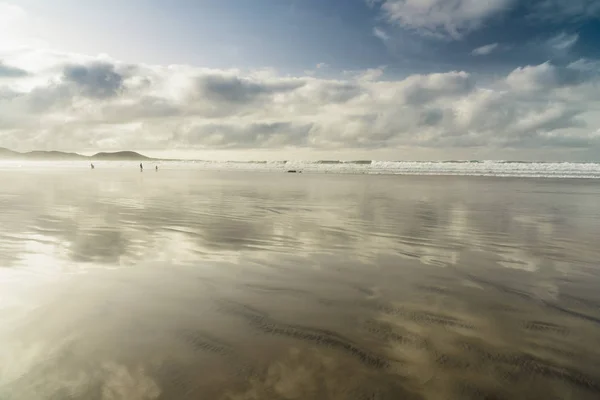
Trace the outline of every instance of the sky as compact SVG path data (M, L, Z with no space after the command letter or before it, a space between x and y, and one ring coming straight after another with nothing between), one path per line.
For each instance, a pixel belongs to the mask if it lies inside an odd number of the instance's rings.
M0 0L0 146L20 151L39 150L78 151L86 154L102 151L135 150L153 156L211 159L335 159L424 160L484 159L563 161L600 161L600 0L587 0L102 0Z

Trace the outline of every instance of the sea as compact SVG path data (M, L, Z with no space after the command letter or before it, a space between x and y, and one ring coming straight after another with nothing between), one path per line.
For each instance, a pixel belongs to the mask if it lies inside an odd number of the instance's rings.
M267 161L248 161L168 160L143 161L151 167L157 166L172 169L215 171L276 172L291 171L313 173L355 174L431 175L438 176L486 176L509 177L570 178L600 178L600 163L590 162L547 162L484 160L413 161L387 161L365 160L346 161L334 160L309 161L297 160ZM88 165L81 161L0 161L0 169L21 169L74 168L79 169ZM137 166L139 162L123 161L101 161L96 163L108 168L131 168Z
M600 396L600 164L500 162L496 161L414 162L195 162L143 161L144 171L137 162L95 162L95 170L86 162L34 162L0 161L0 400L172 400L189 399L258 400L317 399L380 400L546 399L593 400Z

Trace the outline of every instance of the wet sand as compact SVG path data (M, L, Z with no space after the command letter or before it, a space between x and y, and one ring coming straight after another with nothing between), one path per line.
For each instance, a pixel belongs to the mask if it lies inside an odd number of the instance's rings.
M600 183L590 180L367 176L182 171L56 170L0 171L0 399L22 400L45 399L220 399L231 400L254 399L600 399L600 200Z

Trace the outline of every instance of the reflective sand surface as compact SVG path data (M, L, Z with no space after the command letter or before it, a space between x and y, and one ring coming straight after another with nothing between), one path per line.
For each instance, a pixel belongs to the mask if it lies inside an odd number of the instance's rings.
M0 399L128 399L574 399L600 399L600 184L593 181L439 177L301 175L190 171L58 170L42 171L0 170Z

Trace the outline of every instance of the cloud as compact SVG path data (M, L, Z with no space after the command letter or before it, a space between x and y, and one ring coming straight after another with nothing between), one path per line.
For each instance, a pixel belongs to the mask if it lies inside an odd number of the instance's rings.
M12 78L23 77L28 75L28 72L22 69L6 65L0 60L0 78L7 78L5 77Z
M581 64L574 63L564 67L557 67L548 62L539 65L520 67L514 70L507 76L506 81L511 88L516 91L550 91L561 88L576 86L590 81L596 77L595 71L578 68Z
M87 57L69 54L53 54L42 60L38 54L36 58L45 68L19 78L20 86L14 86L11 80L0 80L0 147L71 150L168 149L312 149L318 150L420 148L432 149L499 148L529 149L539 147L592 149L600 146L600 121L596 116L600 108L598 61L580 60L564 66L547 63L518 67L505 76L481 79L465 71L412 75L395 79L383 76L384 68L354 72L339 80L302 76L282 76L271 70L250 71L206 69L189 66L128 65L105 57ZM23 65L14 61L27 59L20 53L6 58L6 65Z
M579 36L577 33L572 34L568 34L563 32L553 37L548 40L548 45L554 49L560 51L564 51L569 49L577 43Z
M381 2L380 7L387 20L404 28L414 30L423 34L436 37L449 37L458 40L473 30L478 28L487 20L510 9L515 0L491 0L487 1L475 0L383 0L379 2L370 2L371 6Z
M600 17L600 3L596 0L541 0L534 2L531 6L531 12L530 16L536 19L545 20L556 22L571 22L589 19L594 19Z
M583 58L571 63L567 65L567 68L587 72L592 74L596 73L600 73L600 61L596 60L591 60Z
M473 55L479 56L488 55L490 54L498 48L498 43L494 43L486 45L474 49L471 53Z
M378 38L384 42L386 42L390 40L390 36L383 30L381 28L375 27L373 30L373 35Z
M487 23L512 11L525 10L527 18L535 20L556 23L565 23L578 22L583 20L596 19L600 17L600 3L596 0L534 0L530 1L520 0L491 0L487 1L477 0L365 0L370 8L379 7L385 19L389 22L405 29L412 30L429 37L452 39L461 39L473 31L479 29Z
M108 63L100 62L96 62L89 65L67 65L63 71L63 78L64 82L71 83L85 96L99 98L103 98L115 96L123 89L123 76L115 71L115 66Z
M380 66L382 67L374 68L370 68L363 71L361 71L361 73L356 76L356 79L360 81L375 81L379 79L379 78L383 76L385 68L385 66Z
M239 76L214 74L200 76L197 81L198 94L212 101L221 103L244 104L251 103L278 93L283 93L292 91L300 87L304 84L302 80L285 80L266 82Z
M38 31L40 22L27 13L25 9L17 5L2 1L0 1L0 25L2 32L0 36L0 51L7 49L16 49L27 46L35 46L44 42L43 38Z
M404 98L404 102L410 105L421 105L433 102L435 100L451 97L459 96L468 94L474 87L474 82L471 76L467 73L463 71L457 72L456 71L445 73L437 73L426 75L414 75L407 78L397 84L401 90L399 95Z
M184 126L175 132L173 137L178 147L185 148L196 146L203 148L229 149L248 148L280 148L288 146L306 147L308 138L308 134L313 124L308 123L295 124L287 121L243 122L236 122L207 123L194 123Z

